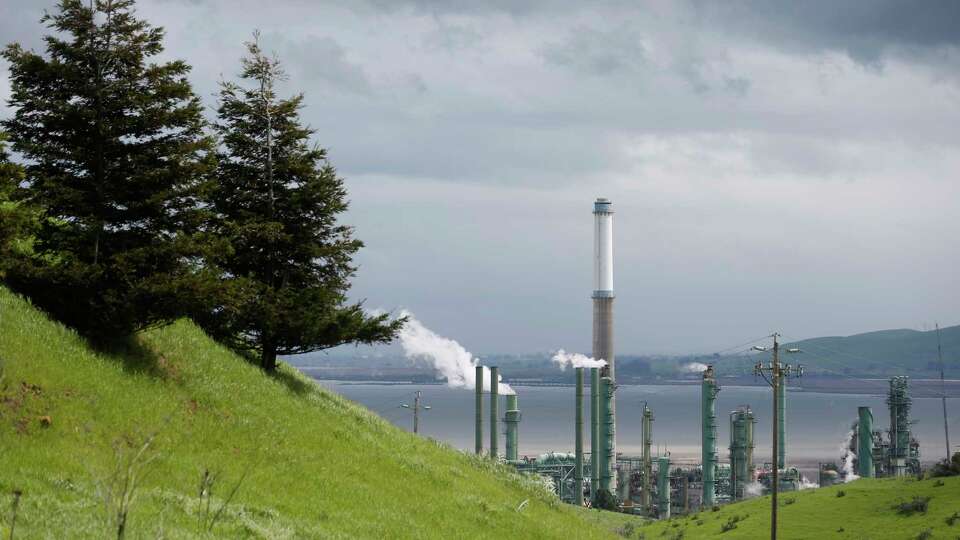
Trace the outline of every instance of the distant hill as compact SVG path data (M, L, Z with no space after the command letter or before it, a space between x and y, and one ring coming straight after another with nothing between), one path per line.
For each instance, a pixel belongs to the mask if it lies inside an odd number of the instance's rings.
M936 331L920 331L904 329L871 332L843 337L838 336L814 338L786 344L786 347L799 347L803 354L797 359L809 367L846 374L881 375L902 374L932 376L939 374ZM943 359L948 376L960 376L960 325L940 329Z

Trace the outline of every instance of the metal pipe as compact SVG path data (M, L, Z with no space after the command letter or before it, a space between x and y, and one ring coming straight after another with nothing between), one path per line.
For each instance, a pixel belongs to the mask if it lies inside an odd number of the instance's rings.
M583 403L584 368L579 367L575 369L576 388L575 393L575 494L575 503L579 506L583 506Z
M702 476L703 482L702 503L704 507L713 507L715 500L715 476L717 463L716 442L717 430L715 404L716 396L719 391L712 366L708 366L703 375L701 402L702 406Z
M516 394L506 395L506 409L505 413L506 435L506 460L513 462L518 461L518 429L521 416L518 406L518 397Z
M475 368L475 406L476 410L475 417L475 453L480 456L483 452L482 416L483 399L482 397L484 380L483 374L484 366L477 365Z
M498 367L491 365L490 370L490 457L496 459L498 456L498 390L499 384L498 379Z
M858 408L858 442L857 446L858 470L858 476L866 478L870 478L874 477L873 451L873 440L872 436L873 426L873 418L871 408L862 406Z
M670 490L669 475L670 461L668 456L663 456L658 459L658 517L661 519L669 519L671 514L670 499Z

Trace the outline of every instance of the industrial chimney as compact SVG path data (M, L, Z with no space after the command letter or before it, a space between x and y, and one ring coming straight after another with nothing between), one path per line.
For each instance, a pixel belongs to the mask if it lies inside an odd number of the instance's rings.
M615 488L613 480L616 467L615 408L614 392L616 387L613 342L613 211L612 204L608 199L598 198L594 204L594 261L593 284L593 357L607 362L601 373L599 404L600 413L599 426L599 448L603 455L596 455L596 450L591 449L594 454L592 458L599 458L600 470L600 488L613 492Z

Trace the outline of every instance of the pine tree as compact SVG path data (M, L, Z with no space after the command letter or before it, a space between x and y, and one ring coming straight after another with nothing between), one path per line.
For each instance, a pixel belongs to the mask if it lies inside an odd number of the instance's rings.
M64 322L95 338L121 337L150 326L166 323L184 312L186 294L197 286L191 265L192 241L183 231L196 225L196 190L212 165L212 141L205 135L201 104L186 78L190 68L182 60L156 64L153 59L162 52L163 30L135 17L133 0L91 0L89 7L79 0L61 0L55 10L41 19L53 32L46 36L46 57L12 43L2 53L10 65L14 116L3 122L15 149L26 158L26 196L41 211L40 227L36 235L35 256L15 261L7 276L8 282Z
M197 319L207 331L233 348L258 356L262 367L269 372L275 369L277 354L296 354L352 343L376 343L392 341L404 321L390 321L386 315L367 316L361 304L347 304L346 293L355 270L350 259L363 244L352 236L352 228L338 223L338 216L347 209L346 191L333 166L327 160L326 151L308 142L314 132L300 123L303 94L280 100L274 86L286 78L279 61L263 53L256 39L247 44L248 55L243 58L241 80L248 85L221 82L217 129L223 148L218 160L217 185L209 201L217 217L214 233L226 239L230 247L226 255L212 262L219 268L228 292L218 307Z
M10 260L23 251L29 249L29 236L35 224L34 214L26 204L15 199L20 185L24 178L24 172L22 167L10 161L6 148L6 135L0 131L0 277L4 276L4 268Z

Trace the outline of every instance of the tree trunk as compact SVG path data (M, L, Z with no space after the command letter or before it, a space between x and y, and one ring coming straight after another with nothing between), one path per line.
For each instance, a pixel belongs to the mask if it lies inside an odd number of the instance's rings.
M272 342L268 340L264 342L261 353L261 368L266 372L271 373L275 371L277 366L276 361L277 354L276 349Z

